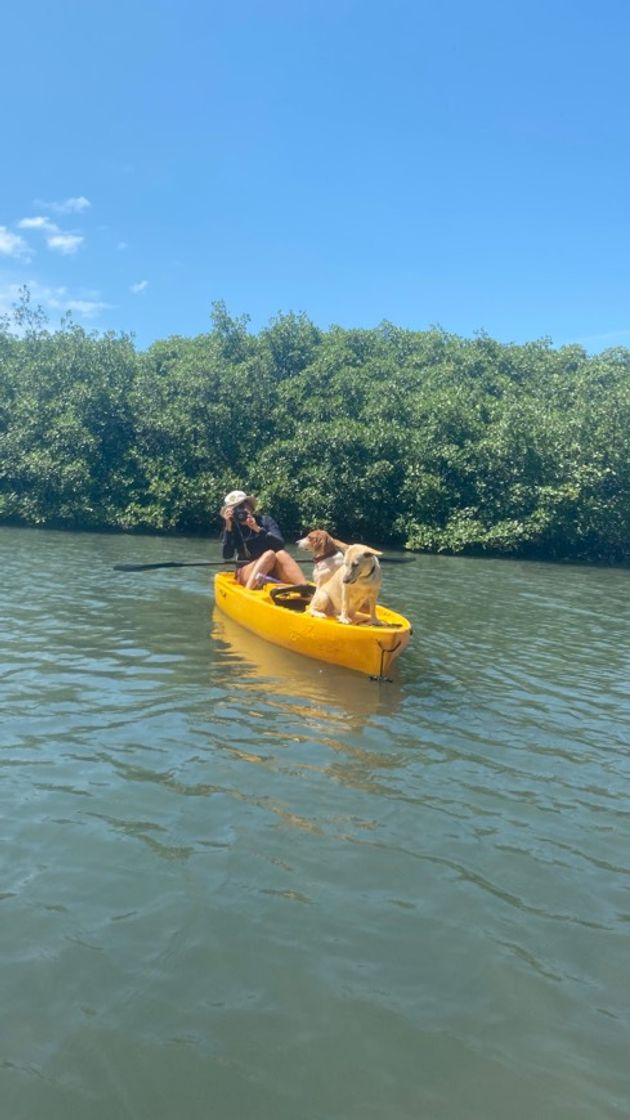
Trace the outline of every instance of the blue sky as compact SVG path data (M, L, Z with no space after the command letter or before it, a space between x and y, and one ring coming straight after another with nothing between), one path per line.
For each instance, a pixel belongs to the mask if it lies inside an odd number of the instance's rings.
M86 328L134 331L139 347L172 334L192 335L208 329L210 302L222 298L234 315L248 313L256 331L280 311L304 311L319 325L372 326L384 319L417 330L436 324L467 337L481 329L505 342L549 336L558 345L579 340L591 351L630 342L630 119L628 54L630 7L626 0L556 0L502 3L491 0L382 0L245 0L113 1L107 4L33 2L5 7L2 22L3 167L0 182L0 308L9 305L24 281L55 322L66 307Z

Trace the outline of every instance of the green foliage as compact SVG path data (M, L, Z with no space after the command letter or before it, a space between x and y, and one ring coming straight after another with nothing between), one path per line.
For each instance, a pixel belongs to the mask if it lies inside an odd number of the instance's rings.
M385 322L373 330L318 329L304 314L278 315L258 336L249 332L247 317L232 318L222 303L213 304L211 331L194 338L168 337L139 354L128 336L88 334L68 320L52 332L24 290L12 321L0 320L0 519L28 524L170 532L218 532L217 512L226 489L241 486L257 494L290 534L320 524L342 537L437 551L483 552L613 562L630 560L630 350L614 349L591 358L577 345L554 350L548 340L505 346L483 334L469 341L440 331L411 332Z

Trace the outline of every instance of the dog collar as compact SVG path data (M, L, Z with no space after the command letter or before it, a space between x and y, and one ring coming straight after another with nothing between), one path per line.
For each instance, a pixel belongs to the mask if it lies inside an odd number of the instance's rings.
M337 553L337 548L332 551L313 558L313 562L314 564L327 559L334 557Z

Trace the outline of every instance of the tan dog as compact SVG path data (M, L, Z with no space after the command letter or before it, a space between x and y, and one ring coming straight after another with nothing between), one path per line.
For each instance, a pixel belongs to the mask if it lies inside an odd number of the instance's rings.
M313 554L313 569L312 578L318 588L328 581L336 570L343 562L343 555L348 545L334 538L326 530L316 529L310 532L303 538L296 543L298 547Z
M365 545L355 544L347 547L342 564L322 586L317 588L309 606L306 611L316 617L325 617L332 614L337 615L339 621L347 624L362 620L357 617L359 612L368 612L370 625L380 625L376 615L376 604L382 581L381 571L378 558L382 553Z

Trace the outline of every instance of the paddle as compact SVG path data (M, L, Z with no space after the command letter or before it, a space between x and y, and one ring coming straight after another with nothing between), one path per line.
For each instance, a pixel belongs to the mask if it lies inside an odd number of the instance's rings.
M215 566L219 567L231 564L233 561L219 561L166 562L143 564L117 564L113 566L115 571L132 572L162 569L178 568L192 566ZM416 557L380 557L380 563L399 564L409 563L414 561Z
M198 562L166 562L143 564L118 564L113 566L116 571L132 572L158 569L165 568L178 568L190 566L216 566L221 567L233 563L232 561L200 561Z
M414 556L404 557L386 557L383 556L379 557L379 564L387 563L385 564L404 564L414 562L416 558Z

